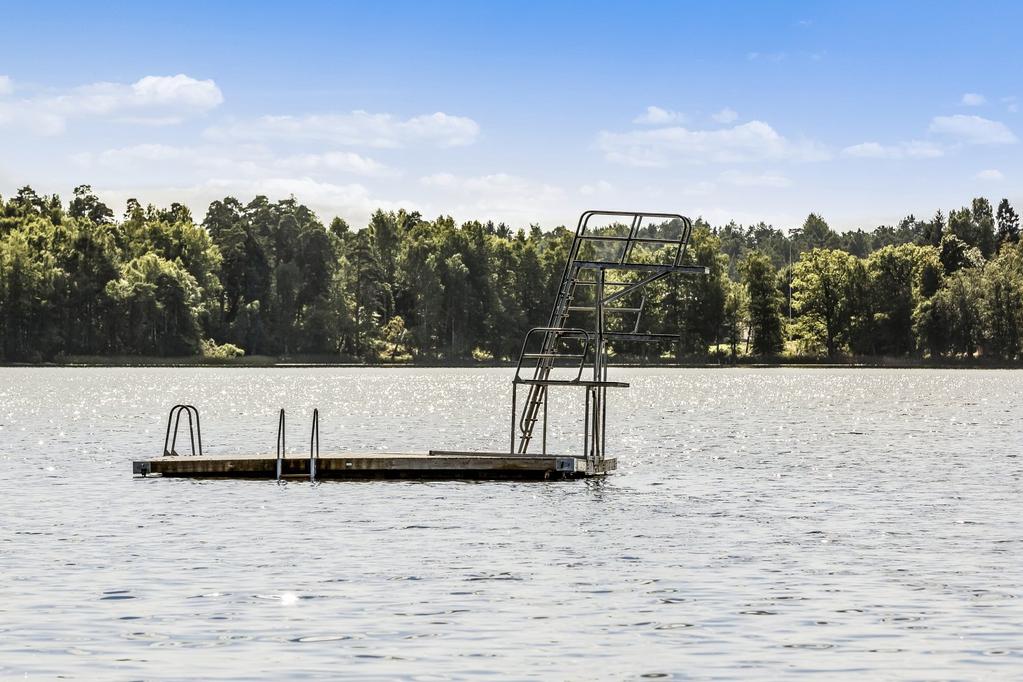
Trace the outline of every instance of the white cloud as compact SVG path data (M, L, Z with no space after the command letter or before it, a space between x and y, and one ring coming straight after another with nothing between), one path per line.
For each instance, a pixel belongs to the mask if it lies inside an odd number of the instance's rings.
M101 82L80 86L60 95L38 98L28 101L63 116L103 115L135 112L139 110L160 109L159 116L167 116L166 112L192 111L201 112L217 107L223 102L223 95L213 80L198 80L182 74L173 76L147 76L131 84ZM157 113L149 110L149 114Z
M162 161L177 160L195 156L196 152L192 149L156 143L148 143L119 148L109 149L95 155L87 154L81 154L74 157L83 165L91 165L96 164L112 166L118 166L136 161Z
M846 147L841 151L844 156L863 158L902 159L907 158L936 158L944 155L944 150L938 145L924 141L911 141L892 145L885 145L875 142L866 142Z
M385 113L371 113L359 110L344 114L319 114L299 116L268 116L209 129L206 137L221 139L311 141L382 148L397 148L412 144L425 143L443 147L467 145L475 141L479 133L479 125L470 118L451 115L441 112L404 119Z
M707 181L698 181L698 182L684 186L681 192L683 196L692 197L703 197L711 194L715 191L717 187L715 183Z
M560 189L551 185L533 182L518 176L502 173L479 176L459 176L449 173L437 173L420 178L421 184L428 187L459 191L478 192L491 196L516 197L527 203L532 199L551 198L563 194Z
M996 169L987 169L979 172L976 176L977 179L991 181L1000 181L1004 179L1003 173Z
M952 116L940 116L933 118L930 127L930 131L956 138L968 143L993 145L1000 144L1015 144L1019 139L1005 124L974 115L954 115Z
M566 194L560 187L505 173L500 173L478 176L462 176L449 173L437 173L419 178L420 185L429 189L432 204L426 204L424 210L428 215L431 210L455 216L462 216L474 218L502 220L512 225L523 226L551 216L565 215L563 200Z
M366 187L360 184L339 184L318 181L308 177L294 178L266 178L247 185L247 192L243 190L237 193L248 196L259 194L282 198L289 196L295 196L318 212L321 216L336 215L357 215L366 222L372 211L378 208L388 208L394 204L371 198L370 194Z
M182 74L167 77L147 76L132 84L132 105L137 106L159 105L191 108L202 111L214 108L220 105L224 99L222 93L212 79L198 80Z
M183 74L172 76L147 76L131 84L100 82L79 86L62 93L48 93L19 100L0 102L0 124L14 124L40 135L55 135L64 131L70 118L107 118L122 122L164 124L180 122L186 117L203 113L220 105L223 101L222 93L213 80L198 80Z
M791 180L785 176L775 173L750 174L735 170L730 170L721 173L719 177L720 181L728 184L740 187L763 187L782 188L791 186Z
M717 123L728 124L734 122L738 117L738 113L729 107L726 107L714 114L710 117Z
M685 118L681 113L668 110L655 106L648 106L645 112L633 119L633 123L639 124L656 125L661 125L680 122Z
M714 130L690 130L680 126L616 133L604 131L599 134L597 144L608 160L632 166L661 167L675 162L688 163L730 163L772 159L817 160L828 158L828 152L815 143L808 141L794 142L780 135L769 124L759 121L752 121L733 127Z
M300 169L308 171L334 171L366 176L374 176L393 175L394 173L383 164L373 159L351 152L333 151L321 154L306 154L287 157L278 160L275 165L280 168L287 169Z
M975 93L966 93L962 95L961 104L965 106L983 106L987 101L983 95Z
M376 160L352 152L334 151L319 154L275 155L265 147L257 145L241 146L175 146L163 144L142 144L125 147L109 149L97 154L84 153L71 156L74 162L85 168L107 168L124 172L146 168L149 175L159 172L163 174L176 172L193 175L196 170L205 173L228 173L237 176L270 177L286 173L333 175L338 173L371 177L394 176L396 172ZM155 162L163 164L156 169L151 165Z
M579 189L579 193L585 196L591 196L605 194L613 190L613 186L608 181L601 180L592 184L584 184Z
M12 81L10 77L6 75L0 75L0 96L10 94L13 90L13 85Z

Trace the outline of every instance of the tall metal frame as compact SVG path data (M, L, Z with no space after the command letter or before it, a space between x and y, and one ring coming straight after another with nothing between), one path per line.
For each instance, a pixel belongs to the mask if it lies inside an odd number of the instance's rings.
M546 455L548 390L554 386L577 386L585 389L583 449L588 469L598 471L604 459L606 439L606 394L608 388L625 388L628 383L608 381L608 340L655 341L678 340L678 335L641 333L638 328L646 298L642 288L673 273L707 274L707 267L682 264L692 231L692 222L680 214L613 211L586 211L580 216L548 325L531 329L524 338L512 387L511 453L527 454L536 424L542 422L542 451ZM679 235L674 238L640 236L645 221L678 221ZM635 246L675 246L674 252L665 263L650 262L635 258ZM636 314L632 332L607 330L608 314ZM575 379L555 379L550 377L558 361L579 361ZM613 227L628 228L627 235L613 234L613 229L602 231L589 227L594 217L610 218L616 221ZM592 331L567 324L572 313L593 314ZM580 287L592 290L591 305L573 305ZM643 293L639 306L609 305L636 293ZM519 385L529 386L524 409L519 414L517 391ZM608 279L609 273L637 273L636 280ZM541 334L542 341L538 352L528 352L530 340ZM535 360L531 377L522 377L523 362ZM580 347L573 352L560 350L567 340L579 343ZM595 252L598 246L618 250L609 257ZM582 379L589 363L591 378Z

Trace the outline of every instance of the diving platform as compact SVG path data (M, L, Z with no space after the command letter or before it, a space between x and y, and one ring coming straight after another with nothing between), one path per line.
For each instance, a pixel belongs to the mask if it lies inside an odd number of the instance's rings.
M305 481L314 480L404 479L457 480L561 480L605 475L616 469L616 459L606 459L595 467L590 466L584 457L534 454L525 456L503 452L474 452L433 451L420 453L350 453L320 456L316 458L289 457L279 460L275 455L217 456L181 456L161 457L133 462L134 475L188 478L226 478ZM282 464L278 473L278 460Z
M176 405L170 410L162 456L133 461L133 474L143 477L237 478L317 481L327 479L512 479L557 480L603 476L617 469L617 460L606 456L606 424L608 389L627 389L628 383L608 379L609 361L620 345L636 342L678 343L678 334L640 332L639 327L647 301L647 287L672 274L706 275L708 268L684 262L693 227L690 219L678 214L608 211L587 211L580 217L547 326L530 328L523 340L511 386L510 444L506 452L471 452L439 450L417 453L348 453L321 456L319 445L319 410L313 410L308 457L285 454L286 410L279 409L276 453L206 456L203 451L198 409L191 405ZM583 414L582 453L548 453L548 395L550 390L582 391ZM179 429L187 420L190 455L180 455L176 449Z

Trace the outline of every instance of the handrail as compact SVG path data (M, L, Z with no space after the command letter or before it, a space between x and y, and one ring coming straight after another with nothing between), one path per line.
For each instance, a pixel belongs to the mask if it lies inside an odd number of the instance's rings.
M681 265L692 233L693 227L690 219L680 214L615 211L586 211L580 217L576 232L576 243L583 241L600 241L624 243L621 255L616 260L592 261L593 265L609 266L614 264L633 265L628 261L635 243L648 244L678 245L672 262L663 265L676 268ZM587 232L590 219L595 216L622 217L632 217L628 235L603 235ZM674 239L659 237L642 237L638 236L643 220L649 218L665 220L679 220L683 226L679 236ZM569 261L573 260L576 253L569 253Z
M282 460L286 457L285 446L285 426L286 422L285 411L282 407L279 412L278 429L276 447L276 478L279 483L282 475Z
M196 407L192 405L177 404L170 409L168 420L163 451L163 456L180 456L176 451L176 441L179 429L181 412L185 412L189 423L189 433L191 448L191 455L203 456L201 434L201 427L199 419L199 413ZM172 420L174 425L173 438L171 436L171 426ZM196 440L198 440L198 454L196 450ZM194 413L195 418L194 427L192 417Z
M283 407L279 411L278 429L276 445L276 479L280 484L283 474L283 461L286 457L286 414ZM316 467L319 456L319 416L318 409L313 409L312 427L310 437L310 444L309 467L310 482L316 482Z
M526 332L520 352L513 384L513 413L515 409L515 386L522 380L520 376L523 360L530 356L525 352L532 334L543 332L545 335L540 354L548 356L539 361L534 372L533 380L546 379L557 357L579 358L579 363L575 381L580 381L592 343L591 334L586 330L579 328L549 327L535 327ZM558 354L553 352L559 336L577 337L583 339L583 347L580 354ZM525 431L527 422L531 417L528 407L522 413L518 422L519 431ZM530 389L530 397L545 395L546 386L535 384ZM547 375L540 376L540 367L545 363L550 363ZM514 452L514 441L515 423L513 414L512 440L512 449ZM546 420L544 430L544 452L546 449ZM547 408L546 401L544 398L543 405L545 419Z
M540 352L549 359L560 357L569 357L580 360L576 380L580 380L592 343L591 333L586 330L579 328L549 327L534 327L527 331L521 347L515 375L515 381L519 381L523 360L533 354L526 353L528 342L533 334L541 332L548 334L554 337L565 336L581 338L585 341L581 354L557 354L552 352L548 353Z
M310 438L310 457L309 462L310 482L315 482L316 474L316 463L319 457L319 420L318 409L313 409L312 428ZM314 440L315 442L315 456L314 453Z

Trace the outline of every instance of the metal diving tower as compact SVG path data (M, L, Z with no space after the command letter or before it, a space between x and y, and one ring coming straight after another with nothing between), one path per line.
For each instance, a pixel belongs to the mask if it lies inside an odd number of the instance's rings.
M675 273L702 275L709 273L706 267L683 264L693 222L679 214L610 211L587 211L581 215L568 254L566 264L547 327L532 328L525 334L512 384L511 454L526 455L532 443L536 424L541 422L541 451L546 456L548 396L551 387L582 387L585 391L583 450L588 473L599 474L614 467L605 465L606 389L628 387L627 383L608 380L608 342L653 342L678 341L678 334L652 334L638 331L647 299L646 286ZM529 387L521 412L517 392L520 385Z

